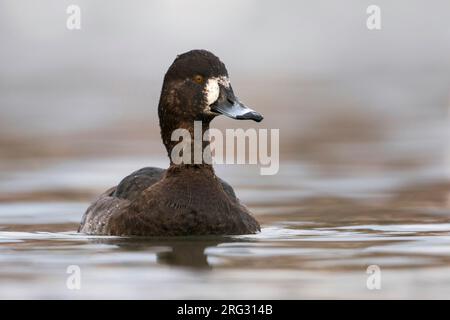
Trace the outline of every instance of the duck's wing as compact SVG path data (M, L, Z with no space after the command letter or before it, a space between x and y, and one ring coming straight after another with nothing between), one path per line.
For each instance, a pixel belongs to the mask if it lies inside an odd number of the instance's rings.
M240 201L239 200L236 196L234 191L230 184L229 184L225 181L220 178L218 178L218 179L222 186L226 194L227 194L231 201L236 202L236 203Z
M123 179L118 185L112 195L117 198L122 199L132 200L138 198L142 191L148 188L161 179L165 171L164 169L153 167L146 167L141 169L134 172Z
M113 195L117 187L112 187L99 196L88 208L84 214L82 220L78 229L78 232L89 234L94 234L98 235L107 234L106 227L111 215L127 208L129 204L129 201L115 197Z
M98 197L87 209L83 217L80 225L78 231L89 234L108 234L107 226L111 216L116 215L129 210L130 202L138 197L142 191L146 189L161 179L165 171L161 168L147 167L136 171L126 177L115 187L109 189Z

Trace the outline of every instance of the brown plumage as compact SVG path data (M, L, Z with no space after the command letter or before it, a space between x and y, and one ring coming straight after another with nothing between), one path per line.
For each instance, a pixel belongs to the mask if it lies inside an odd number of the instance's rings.
M171 158L171 166L166 170L150 167L141 169L124 178L117 186L106 191L89 207L84 215L78 231L89 234L106 235L167 236L194 235L217 235L257 233L260 229L259 224L236 196L231 186L216 176L212 166L206 163L194 164L174 164ZM220 85L220 93L216 100L210 104L206 85L210 79L228 79L228 74L223 63L210 52L202 50L193 50L177 57L165 76L158 110L162 139L170 158L172 149L178 141L171 141L171 133L178 128L185 128L193 135L194 121L201 121L203 131L207 130L212 119L221 113L236 119L251 119L261 122L262 116L241 104L234 95L230 85ZM208 146L208 141L202 147Z

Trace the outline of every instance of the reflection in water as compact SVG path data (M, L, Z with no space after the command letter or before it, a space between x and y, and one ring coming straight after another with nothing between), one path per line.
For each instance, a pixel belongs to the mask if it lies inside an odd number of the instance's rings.
M191 268L206 269L210 268L205 250L209 247L213 247L219 245L220 243L234 241L229 237L178 237L174 238L159 239L145 238L124 238L102 239L90 240L94 243L117 245L120 249L131 252L139 252L144 253L150 251L156 252L156 262L163 265L167 265Z
M191 242L183 243L183 239L178 243L170 243L166 244L171 247L171 251L166 252L162 252L157 255L158 261L160 263L176 266L198 268L210 268L205 253L205 249L210 246L214 246L219 244L220 242L217 241L213 242Z

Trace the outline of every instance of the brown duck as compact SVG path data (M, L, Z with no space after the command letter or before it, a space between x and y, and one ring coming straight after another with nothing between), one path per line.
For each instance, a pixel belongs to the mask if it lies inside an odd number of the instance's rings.
M185 163L177 164L171 159L170 167L166 170L160 168L148 167L138 170L126 177L116 186L103 193L85 212L78 231L86 234L132 236L231 235L257 233L260 229L259 224L236 196L231 186L216 176L212 165L205 162L194 164ZM171 140L172 132L178 128L185 128L192 136L194 131L194 121L201 121L203 133L209 128L209 124L214 117L222 114L234 119L251 119L258 122L264 119L261 115L245 106L235 97L228 79L228 74L224 64L213 54L204 50L192 50L177 57L165 75L158 110L162 139L170 159L173 147L179 142ZM206 147L209 142L205 142L202 147Z

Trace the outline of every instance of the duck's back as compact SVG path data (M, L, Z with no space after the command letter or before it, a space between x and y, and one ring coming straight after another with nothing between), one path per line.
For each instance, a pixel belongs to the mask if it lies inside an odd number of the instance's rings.
M133 200L141 194L141 192L160 180L164 174L165 170L160 168L154 167L146 167L141 169L134 172L126 177L119 183L115 189L113 196L122 199Z
M134 172L123 179L117 186L106 191L87 209L78 231L91 234L138 235L167 235L252 233L259 230L259 226L247 210L245 206L241 205L232 188L229 184L213 175L206 178L196 170L172 174L166 179L167 170L151 167L147 167Z
M161 179L166 170L156 167L146 167L132 173L121 180L118 185L109 189L99 196L85 212L78 230L80 232L91 234L107 234L108 226L107 224L111 216L128 211L130 203L135 199L146 189Z

